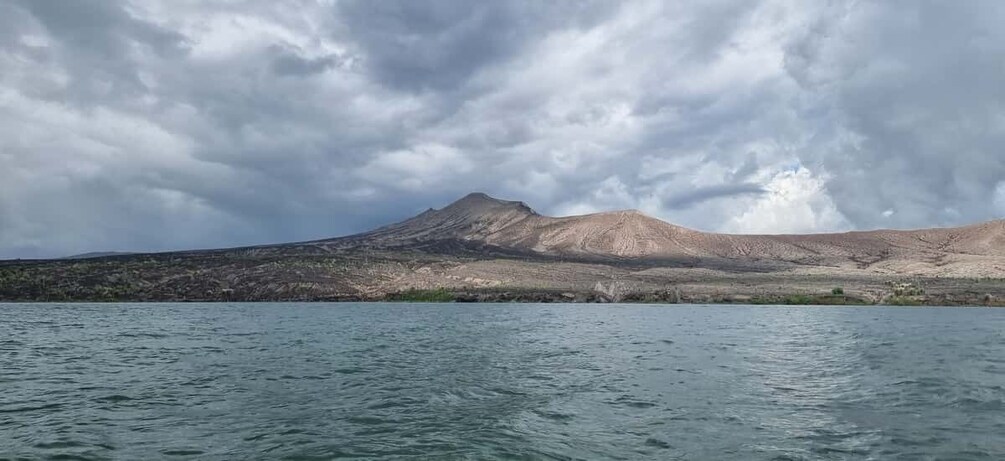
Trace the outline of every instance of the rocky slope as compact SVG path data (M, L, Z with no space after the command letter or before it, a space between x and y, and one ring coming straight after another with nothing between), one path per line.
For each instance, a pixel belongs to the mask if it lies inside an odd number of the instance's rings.
M904 231L886 230L832 234L792 235L732 235L701 232L667 223L634 210L617 211L570 217L551 217L540 215L522 202L498 200L475 192L440 210L431 209L411 219L347 239L336 239L328 242L401 248L451 240L489 245L516 252L585 261L628 260L661 262L710 260L733 266L775 264L838 269L870 269L878 272L911 275L984 277L1005 276L1005 221L999 220L966 227Z
M703 232L670 224L632 210L566 217L547 217L520 202L498 200L483 194L471 194L439 210L431 209L410 219L358 235L309 242L204 251L117 255L73 260L0 261L0 300L135 300L146 301L265 300L276 301L405 299L414 290L447 290L434 295L469 300L578 301L619 300L674 302L871 302L1005 305L1005 222L1000 220L958 228L899 231L890 230L808 235L729 235Z

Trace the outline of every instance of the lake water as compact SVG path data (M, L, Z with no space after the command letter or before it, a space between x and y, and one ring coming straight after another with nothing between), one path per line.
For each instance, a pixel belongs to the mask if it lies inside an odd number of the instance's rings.
M338 457L453 459L1005 459L1005 309L939 308L465 304L0 304L0 458L125 459L178 458L225 459L329 459Z

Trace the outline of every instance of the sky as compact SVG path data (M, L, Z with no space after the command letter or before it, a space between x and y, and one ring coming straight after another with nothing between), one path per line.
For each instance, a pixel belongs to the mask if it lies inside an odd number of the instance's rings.
M92 251L157 251L299 241L356 233L444 205L472 191L525 202L543 214L566 215L632 208L676 224L707 231L739 233L801 233L961 225L1005 217L1005 26L1005 1L787 1L763 0L640 1L232 0L0 0L0 258L56 257Z

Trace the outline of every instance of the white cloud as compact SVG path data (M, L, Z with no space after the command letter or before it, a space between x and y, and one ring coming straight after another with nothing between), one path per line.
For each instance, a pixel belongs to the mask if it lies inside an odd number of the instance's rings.
M234 1L163 0L53 3L16 0L0 6L0 257L48 255L97 249L127 250L217 246L319 238L364 230L478 190L525 201L545 213L566 214L632 207L681 225L710 231L777 232L964 224L1002 215L1005 129L1000 58L1005 51L1005 7L990 1L961 8L951 4L838 1L822 4L779 0L698 2L584 2Z
M826 231L848 230L851 226L838 210L831 198L827 195L822 178L815 176L807 169L801 168L794 171L784 171L776 174L766 186L767 192L741 214L733 218L727 225L726 229L735 233L771 234L776 233L812 233Z
M393 151L379 154L358 171L359 176L379 186L388 187L409 191L420 191L448 182L454 177L468 173L474 168L473 163L459 151L449 146L434 144L418 145L411 149Z

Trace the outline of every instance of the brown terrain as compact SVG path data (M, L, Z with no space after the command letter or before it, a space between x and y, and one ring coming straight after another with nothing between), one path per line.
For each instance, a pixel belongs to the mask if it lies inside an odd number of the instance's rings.
M410 219L358 235L310 242L219 250L102 256L84 259L0 262L0 300L384 300L726 302L804 304L946 304L1005 305L1005 221L999 220L965 227L903 231L893 230L803 235L734 235L707 233L673 225L632 210L567 217L543 217L521 202L503 201L475 192L440 210L431 209Z

